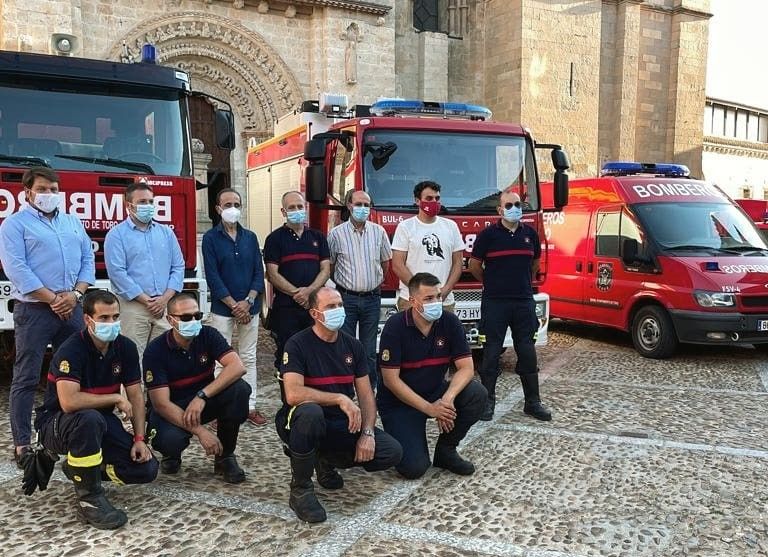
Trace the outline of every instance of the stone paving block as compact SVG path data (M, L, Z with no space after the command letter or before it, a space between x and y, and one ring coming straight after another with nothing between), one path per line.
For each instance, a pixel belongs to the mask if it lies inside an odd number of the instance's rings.
M446 532L466 540L480 539L543 551L557 551L569 555L604 555L628 557L687 555L722 557L726 555L758 555L768 544L766 520L768 493L763 487L767 460L670 449L641 448L602 441L568 439L497 429L478 439L463 451L474 460L478 471L473 477L459 478L443 471L430 477L404 501L383 518L383 522L428 532Z
M554 418L545 427L572 431L602 433L614 435L645 436L677 442L711 444L747 449L768 450L768 429L765 424L768 413L768 395L726 392L660 390L637 386L622 385L573 383L565 381L546 381L541 386L542 399L553 412ZM532 425L531 420L522 414L522 402L513 406L513 410L498 420L503 423Z

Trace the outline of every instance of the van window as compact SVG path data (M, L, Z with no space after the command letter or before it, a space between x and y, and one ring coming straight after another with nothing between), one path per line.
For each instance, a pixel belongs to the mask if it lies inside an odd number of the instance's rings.
M603 210L597 212L595 246L595 254L600 256L615 257L619 258L619 213L617 209L613 209L609 211Z
M620 242L619 247L621 251L625 239L633 239L637 241L638 245L638 254L645 254L644 234L634 214L626 207L622 210L620 228Z

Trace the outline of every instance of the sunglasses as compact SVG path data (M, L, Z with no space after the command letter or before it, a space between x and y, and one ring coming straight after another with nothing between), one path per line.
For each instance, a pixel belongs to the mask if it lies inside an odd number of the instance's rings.
M171 316L176 318L180 321L187 322L194 320L202 320L204 313L200 311L190 314L170 314Z
M521 202L518 201L513 203L511 202L507 203L504 205L504 209L511 209L512 207L519 208L521 207Z

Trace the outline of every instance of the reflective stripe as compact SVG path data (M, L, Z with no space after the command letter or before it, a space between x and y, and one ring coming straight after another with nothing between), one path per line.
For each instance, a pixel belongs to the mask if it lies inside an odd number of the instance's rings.
M117 475L113 464L106 464L106 471L107 475L111 480L111 481L117 485L126 485Z
M85 468L97 466L102 463L102 452L100 449L99 452L95 454L87 456L80 457L76 457L69 453L67 455L67 461L69 465L76 467Z
M297 407L293 406L290 410L287 417L285 429L290 431L290 421L294 412Z

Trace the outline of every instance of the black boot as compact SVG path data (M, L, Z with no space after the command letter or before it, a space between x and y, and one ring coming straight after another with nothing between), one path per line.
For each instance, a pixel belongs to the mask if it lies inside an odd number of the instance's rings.
M459 475L472 475L475 471L475 467L471 462L461 457L456 450L456 446L445 440L442 433L438 438L435 448L433 463L434 466L448 470Z
M101 482L101 471L100 466L86 467L79 467L71 466L65 461L61 467L67 478L73 481L76 495L78 499L77 516L80 521L91 525L98 529L115 529L124 525L127 521L127 515L121 510L114 508L105 495Z
M319 484L324 488L334 490L343 488L344 484L343 478L335 468L324 458L318 454L315 466L316 477Z
M292 472L291 486L289 505L294 511L299 519L309 523L324 522L327 518L326 512L315 496L312 478L315 464L315 451L305 454L291 452L290 456Z
M479 419L483 421L488 421L492 420L495 410L496 395L495 394L497 381L499 375L497 369L493 374L488 374L484 372L480 374L481 383L486 389L488 393L488 397L482 414L481 414Z
M214 474L222 476L224 481L228 483L235 484L243 482L246 478L245 472L238 464L234 453L226 456L215 457L214 464Z
M540 402L539 388L538 373L519 375L522 385L525 398L524 413L542 421L550 421L552 418L551 412Z

